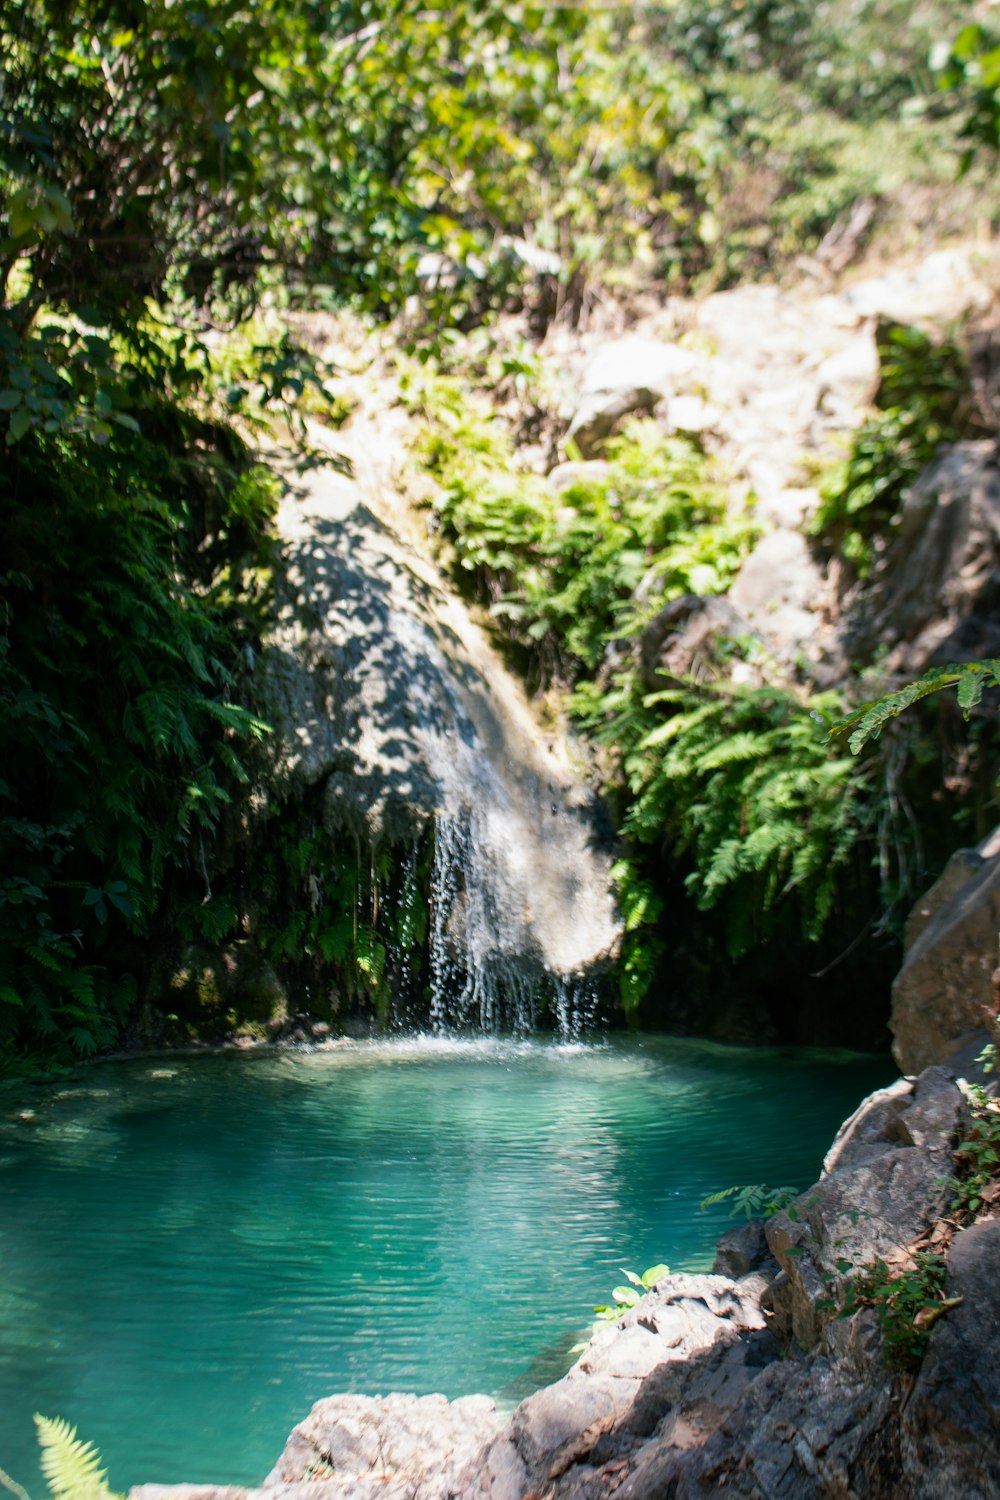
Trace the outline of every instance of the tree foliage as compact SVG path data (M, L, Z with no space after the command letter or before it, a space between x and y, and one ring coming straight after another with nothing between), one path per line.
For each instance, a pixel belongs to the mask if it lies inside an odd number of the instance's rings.
M381 320L406 310L409 337L428 363L410 376L409 401L427 416L420 457L437 482L436 521L466 589L484 601L535 682L572 686L595 737L618 725L618 783L637 843L668 837L693 863L692 886L704 906L757 880L764 912L793 899L814 931L865 792L814 734L823 706L684 686L685 702L650 701L634 669L637 635L668 600L724 591L753 535L697 448L640 422L609 445L606 475L558 495L519 465L511 439L436 361L455 332L530 303L538 329L555 317L583 318L602 289L650 281L685 286L705 273L722 282L813 249L862 192L881 193L888 151L857 166L860 144L878 128L923 150L931 128L898 112L925 84L915 63L926 29L914 22L883 70L871 49L900 19L900 0L871 0L863 6L739 3L614 6L491 0L420 7L397 0L0 0L0 557L0 1045L81 1055L113 1040L133 999L143 943L165 926L188 940L254 940L278 963L343 966L382 1008L401 936L377 920L380 872L298 828L272 844L253 875L232 854L261 724L250 709L252 656L270 604L267 536L279 489L251 448L273 412L327 399L324 371L289 339L280 312L302 301L359 305ZM872 454L855 453L827 520L872 546L931 439L955 417L946 356L907 331L889 337L901 368L922 367L924 408L885 374ZM967 27L953 46L942 81L972 103L969 140L995 135L994 47L985 32ZM632 854L619 867L627 926L622 990L631 1005L652 971L656 891ZM682 787L705 816L700 832L678 802ZM310 898L329 859L328 910ZM261 892L273 894L278 915L261 916Z

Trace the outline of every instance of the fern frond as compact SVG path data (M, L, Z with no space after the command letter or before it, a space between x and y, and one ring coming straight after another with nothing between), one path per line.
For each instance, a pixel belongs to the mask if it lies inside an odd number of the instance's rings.
M41 1450L41 1468L53 1500L114 1500L100 1456L94 1446L78 1438L76 1429L60 1418L52 1419L36 1414L34 1418Z

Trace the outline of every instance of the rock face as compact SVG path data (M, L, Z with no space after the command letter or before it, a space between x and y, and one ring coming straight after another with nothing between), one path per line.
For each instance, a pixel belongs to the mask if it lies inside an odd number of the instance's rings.
M838 1133L819 1183L797 1201L797 1217L785 1212L768 1221L765 1246L759 1225L725 1236L719 1258L743 1275L667 1275L614 1325L600 1328L566 1377L524 1400L505 1425L483 1396L448 1403L442 1396L333 1397L319 1403L296 1429L260 1490L148 1485L131 1491L131 1500L607 1500L690 1500L719 1491L752 1500L992 1500L1000 1494L1000 1379L995 1353L1000 1329L1000 1219L983 1220L957 1232L947 1257L947 1296L963 1299L936 1321L920 1371L911 1383L889 1373L881 1360L882 1335L870 1310L834 1319L845 1260L861 1267L876 1255L897 1254L931 1224L943 1203L941 1180L950 1170L950 1138L965 1108L961 1091L946 1068L932 1067L915 1080L902 1079L868 1098Z
M927 665L996 655L1000 647L1000 600L996 584L1000 567L1000 470L994 441L962 442L944 451L912 487L903 505L899 526L866 595L845 632L845 650L857 660L872 660L877 648L888 649L886 668L906 674L920 673Z
M958 1233L948 1255L948 1296L963 1299L937 1330L924 1359L901 1421L901 1449L906 1472L918 1500L954 1495L984 1500L1000 1491L1000 1371L995 1357L1000 1333L1000 1218L977 1222Z
M284 603L258 668L263 714L275 727L273 781L279 798L319 792L327 827L372 846L413 843L419 833L434 830L435 927L431 934L431 969L467 975L466 992L453 983L454 1020L511 1021L521 990L569 984L604 961L614 950L619 934L609 855L599 833L596 805L555 729L543 735L523 694L461 602L449 594L418 546L391 523L391 480L370 457L392 451L393 438L357 418L351 478L326 466L294 481L277 521L284 548Z
M917 902L907 924L905 961L893 987L891 1023L896 1061L905 1072L912 1073L926 1066L931 1059L947 1057L983 1033L987 1016L996 1012L990 977L996 967L1000 926L1000 832L998 828L975 849L957 851L934 886Z
M769 669L829 686L842 679L850 665L870 662L885 643L891 650L883 669L913 677L932 662L1000 655L1000 473L993 441L962 443L942 453L905 500L901 523L864 587L850 586L838 561L823 558L803 533L820 497L806 477L840 462L848 436L860 425L876 389L879 370L875 331L879 317L939 329L962 311L990 304L989 276L977 265L978 253L955 249L816 297L767 285L740 286L699 300L669 302L620 337L581 347L552 338L551 369L566 387L567 437L590 459L629 414L651 413L666 431L692 434L708 452L719 457L738 494L751 495L765 532L728 596L742 627L730 634L757 635L771 660Z

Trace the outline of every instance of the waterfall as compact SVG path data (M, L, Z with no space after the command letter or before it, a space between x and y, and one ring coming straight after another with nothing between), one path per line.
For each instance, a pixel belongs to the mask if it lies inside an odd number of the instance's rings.
M620 935L607 849L602 846L599 813L558 731L541 729L521 690L463 604L445 589L430 562L371 508L376 486L324 469L310 473L284 501L278 523L285 545L285 598L278 626L261 657L266 709L276 728L277 782L321 789L325 821L331 830L348 830L372 848L388 845L405 852L397 896L402 920L418 896L416 843L432 839L427 940L431 1018L434 1026L531 1029L541 1000L548 1003L568 1036L596 1009L595 974L614 953ZM396 978L404 997L413 984L412 955L396 956Z

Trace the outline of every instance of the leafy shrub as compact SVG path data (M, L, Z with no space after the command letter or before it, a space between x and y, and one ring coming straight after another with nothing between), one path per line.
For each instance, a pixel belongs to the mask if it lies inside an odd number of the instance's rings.
M669 1274L669 1266L661 1263L647 1269L641 1276L622 1267L622 1272L629 1284L614 1288L612 1294L614 1302L609 1305L595 1307L595 1311L598 1315L598 1322L616 1322L622 1313L637 1305L645 1294L654 1288L658 1281Z
M732 512L705 456L688 440L666 436L652 419L634 420L606 444L607 472L598 479L580 479L557 496L543 477L519 469L512 437L482 398L470 397L457 380L423 371L411 377L407 400L425 416L417 453L438 488L433 504L440 535L451 545L456 580L487 604L506 635L529 652L537 679L570 681L599 667L610 642L631 633L664 602L685 593L717 594L730 584L756 532L746 513Z
M4 873L0 898L0 1041L4 1045L88 1053L112 1041L135 994L124 948L151 929L168 883L203 867L236 790L248 781L247 748L265 729L238 700L239 680L261 618L240 564L268 521L275 500L273 480L255 468L236 434L162 391L167 359L163 354L153 373L94 335L60 340L43 324L36 334L0 345L0 384L24 395L31 422L9 450L0 488L0 533L7 567L0 582L5 627L0 643L0 843ZM69 367L55 368L56 350L68 349Z
M827 922L840 880L860 837L871 828L872 802L868 771L860 772L850 758L831 754L827 731L840 702L832 694L815 697L804 704L790 692L768 687L697 687L691 685L648 696L599 730L604 737L625 731L623 766L632 799L623 823L625 833L643 843L668 842L675 851L688 854L692 867L685 883L701 909L719 907L725 914L729 952L739 955L768 932L776 907L789 898L797 904L805 936L815 940Z
M919 678L896 691L860 706L849 715L832 724L829 731L834 736L850 731L849 744L853 753L858 754L869 741L877 738L887 724L916 703L949 687L955 687L958 706L967 718L982 699L984 692L1000 686L1000 660L990 659L931 668Z
M969 144L962 159L961 171L967 171L978 149L984 148L991 154L1000 149L1000 39L989 28L973 23L962 28L950 44L938 49L939 70L938 83L941 89L950 93L952 107L961 117L960 137Z
M951 1213L974 1217L990 1209L1000 1197L1000 1106L979 1085L965 1085L965 1091L971 1117L963 1129L954 1153L956 1172L952 1185L954 1195L951 1204Z

